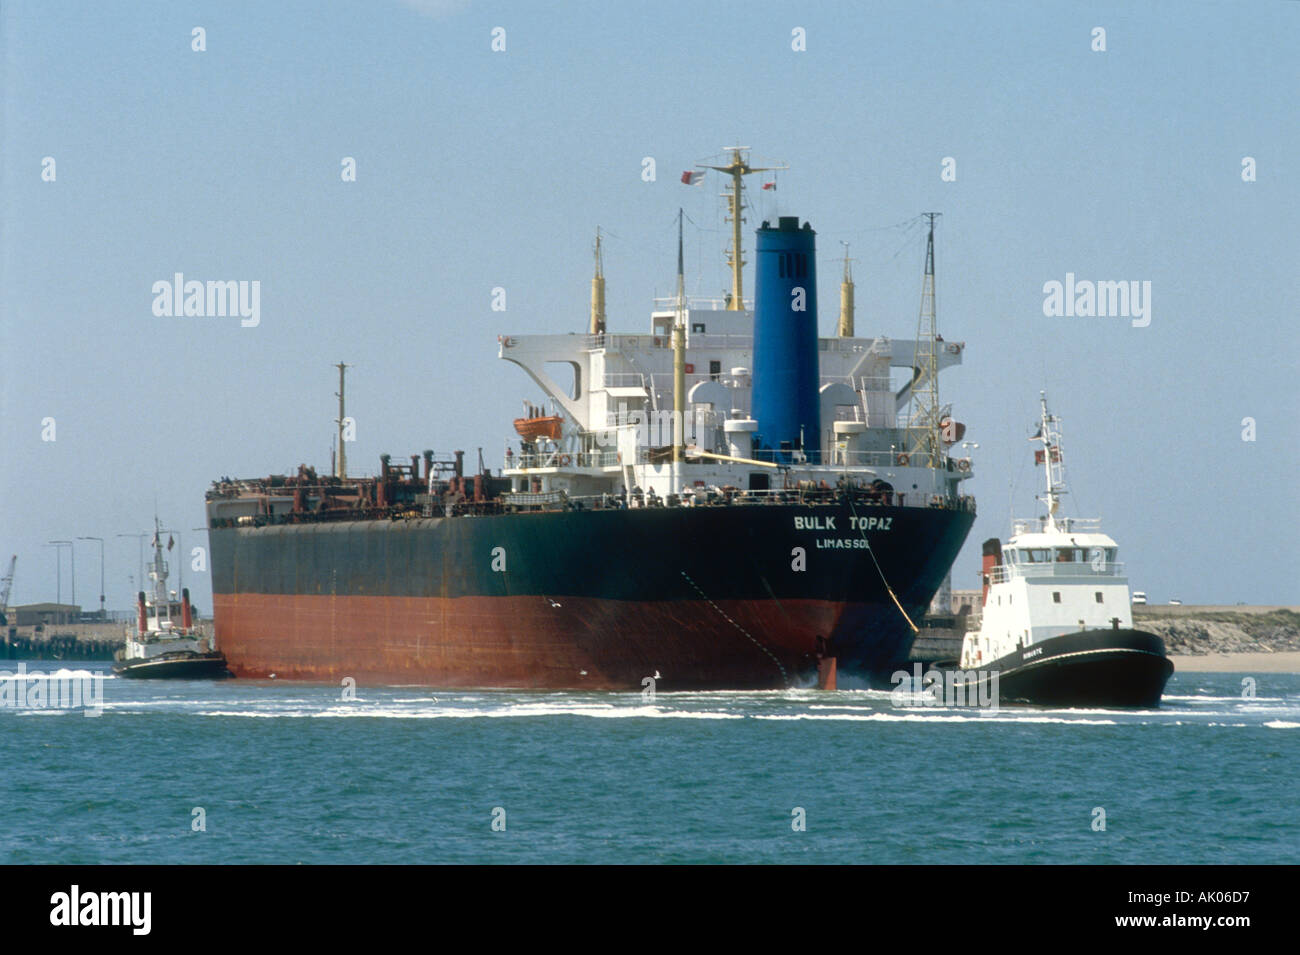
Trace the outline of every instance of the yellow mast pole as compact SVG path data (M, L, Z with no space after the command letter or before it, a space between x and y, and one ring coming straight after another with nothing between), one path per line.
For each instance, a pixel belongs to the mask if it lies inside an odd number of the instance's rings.
M742 152L750 147L723 147L732 154L732 161L726 166L702 166L731 176L729 191L725 194L728 201L729 218L732 224L732 245L727 254L728 263L732 271L732 294L727 306L727 310L744 310L742 269L744 264L742 244L743 202L743 177L756 172L779 170L789 168L785 164L774 167L750 167Z
M842 243L845 247L844 273L841 285L841 301L838 333L839 337L849 338L854 337L854 283L852 278L848 243Z
M595 272L592 280L591 295L590 335L604 335L606 329L605 298L605 280L603 274L603 266L601 248L601 236L599 227L596 234L595 253Z

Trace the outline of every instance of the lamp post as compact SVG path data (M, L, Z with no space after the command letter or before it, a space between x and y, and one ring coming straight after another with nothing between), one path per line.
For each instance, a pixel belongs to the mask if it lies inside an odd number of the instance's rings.
M71 575L71 604L75 606L75 551L71 540L55 540L47 542L47 546L53 546L57 547L56 554L56 602L61 604L61 556L60 552L63 547L67 547L70 553Z
M99 615L101 624L106 620L104 574L105 570L104 565L104 542L103 538L91 536L79 536L77 540L97 541L100 546L101 570L101 582L99 598L100 606L100 610Z

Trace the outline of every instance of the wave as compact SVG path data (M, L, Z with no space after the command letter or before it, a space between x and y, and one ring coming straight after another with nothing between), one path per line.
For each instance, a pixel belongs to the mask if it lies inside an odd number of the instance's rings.
M753 719L784 721L809 720L872 721L881 722L1001 722L1100 725L1118 725L1116 720L1074 719L1059 717L1022 715L1002 709L996 711L990 710L981 711L987 715L950 715L942 713L925 714L919 713L898 714L878 712L864 715L804 714L754 714Z
M601 719L622 718L667 718L712 720L745 719L743 714L719 712L662 709L654 706L628 707L553 706L541 705L508 706L497 709L442 708L432 709L404 709L380 706L372 707L348 706L317 710L284 710L262 711L238 710L202 710L197 715L211 717L287 718L388 718L405 719L472 718L516 718L562 716L578 716Z

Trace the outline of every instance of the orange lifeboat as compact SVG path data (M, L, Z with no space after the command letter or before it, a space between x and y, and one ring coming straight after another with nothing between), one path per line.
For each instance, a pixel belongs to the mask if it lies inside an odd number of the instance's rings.
M521 418L514 419L514 427L517 433L526 441L532 442L540 438L546 438L558 441L561 435L561 416L540 416L539 417Z

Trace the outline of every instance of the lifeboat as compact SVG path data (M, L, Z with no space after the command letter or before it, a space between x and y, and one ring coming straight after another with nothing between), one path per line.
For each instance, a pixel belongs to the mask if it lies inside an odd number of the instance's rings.
M539 417L519 418L513 420L514 427L517 433L526 441L532 442L542 438L558 441L561 435L561 416L540 416Z

